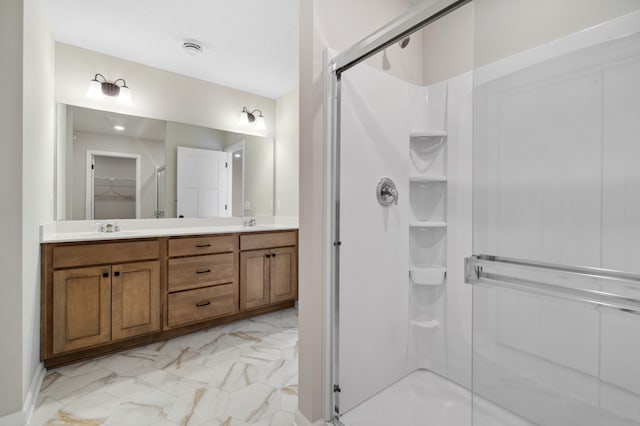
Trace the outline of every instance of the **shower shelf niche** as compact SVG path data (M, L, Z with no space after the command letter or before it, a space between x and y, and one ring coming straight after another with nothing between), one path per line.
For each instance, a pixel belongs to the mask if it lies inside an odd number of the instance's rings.
M436 265L430 265L428 266L414 266L409 268L409 273L412 281L415 285L432 286L438 286L442 285L446 276L446 269L444 266Z
M411 325L417 328L424 329L435 329L439 327L440 326L440 322L436 320L411 320Z
M435 176L411 176L409 180L410 180L411 183L442 183L447 182L447 177L445 176L439 176L433 175Z
M449 134L443 130L434 130L432 131L419 131L410 133L410 141L414 141L437 142L442 140Z
M412 228L444 228L447 226L446 222L442 221L410 221L409 226Z

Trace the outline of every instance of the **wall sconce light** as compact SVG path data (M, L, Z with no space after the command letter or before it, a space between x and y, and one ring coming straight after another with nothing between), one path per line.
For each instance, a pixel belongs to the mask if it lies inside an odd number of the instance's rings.
M250 111L244 106L240 114L239 124L245 126L251 124L255 124L256 128L262 130L266 129L265 121L263 116L261 110L257 109ZM257 117L254 113L258 112Z
M101 74L96 74L94 78L90 82L89 88L87 92L87 96L93 99L100 100L104 99L103 95L116 98L121 103L127 105L133 105L130 88L127 85L125 80L121 78L114 81L115 82L110 82Z

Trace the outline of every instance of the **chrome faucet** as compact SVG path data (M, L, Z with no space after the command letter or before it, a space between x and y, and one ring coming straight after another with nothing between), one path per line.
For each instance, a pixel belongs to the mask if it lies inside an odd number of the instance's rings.
M119 222L115 222L111 223L97 223L98 231L99 232L103 232L107 233L116 232L120 231L120 227Z
M256 221L255 217L252 217L247 219L243 222L243 226L256 226Z

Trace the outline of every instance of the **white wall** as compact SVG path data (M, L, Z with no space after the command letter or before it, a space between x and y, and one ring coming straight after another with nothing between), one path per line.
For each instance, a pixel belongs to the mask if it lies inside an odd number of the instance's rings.
M222 151L225 145L225 132L214 129L171 122L167 122L166 138L165 143L165 157L166 163L165 176L166 182L165 191L165 217L176 217L176 213L177 191L176 187L177 181L177 147L181 146Z
M251 110L258 108L264 113L267 130L249 132L253 134L271 137L275 136L275 100L162 70L68 45L56 43L56 101L84 107L189 124L223 130L244 132L248 130L238 124L238 116L244 105ZM130 107L123 106L111 99L96 101L86 97L88 83L96 73L101 73L108 79L124 78L131 89L134 104Z
M25 0L24 4L23 77L23 167L22 171L23 187L22 211L23 253L23 280L22 284L23 296L23 398L27 398L27 393L39 365L40 311L40 259L39 226L53 219L55 107L54 102L54 44L48 28L45 0Z
M276 203L275 214L279 216L288 216L297 217L299 212L299 91L297 89L276 100L276 129L275 152L276 157L275 166L276 175L275 194Z
M327 47L342 50L355 43L403 12L410 6L405 0L361 0L345 2L338 0L301 0L300 7L300 184L299 308L300 350L299 375L299 410L308 420L315 421L322 418L323 380L323 225L324 221L323 208L324 165L323 159L323 52Z
M428 85L451 78L472 70L474 59L474 6L475 2L471 2L421 30L423 45L423 84Z
M165 164L165 146L164 141L146 139L132 138L125 136L100 134L89 132L77 131L74 133L75 139L73 143L73 159L72 168L74 172L73 179L73 214L71 219L78 220L84 220L86 211L86 152L89 150L133 154L141 155L141 218L153 218L155 209L155 168Z
M0 322L2 326L1 338L4 343L0 353L0 376L2 380L0 387L0 417L22 410L23 392L23 334L22 321L23 315L22 272L22 139L23 135L22 122L23 112L21 107L23 100L22 84L23 4L21 0L0 1L0 65L2 72L0 83L0 125L3 142L0 146L0 186L5 208L1 209L0 232L2 239L0 246L0 268L3 278L0 282Z
M39 365L40 254L39 239L39 224L52 220L54 142L53 42L48 32L45 1L36 0L1 2L0 7L0 56L2 60L2 77L1 126L3 133L1 179L4 207L1 222L3 239L0 248L1 268L3 274L1 311L3 348L0 354L0 375L2 382L0 401L0 416L10 415L2 420L10 425L26 421L22 405L30 398L29 390Z
M475 0L475 66L482 66L513 54L606 21L638 9L638 0L537 0Z
M273 216L274 212L274 145L273 140L266 138L229 132L225 132L225 147L229 147L242 141L245 141L244 157L244 200L249 202L248 208L243 208L244 211L243 216Z

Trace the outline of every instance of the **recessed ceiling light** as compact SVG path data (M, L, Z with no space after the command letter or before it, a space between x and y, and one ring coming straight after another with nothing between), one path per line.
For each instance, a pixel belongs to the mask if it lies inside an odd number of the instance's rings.
M113 128L118 131L122 131L126 129L125 128L123 125L114 125Z
M182 45L183 50L189 54L194 56L199 54L202 53L203 49L200 43L194 40L185 40Z

